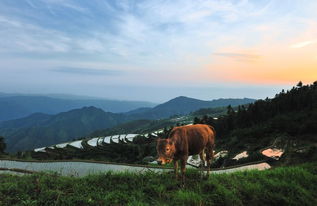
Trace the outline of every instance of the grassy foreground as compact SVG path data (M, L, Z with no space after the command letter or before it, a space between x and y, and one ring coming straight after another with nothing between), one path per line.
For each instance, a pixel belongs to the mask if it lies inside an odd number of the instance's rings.
M197 171L188 171L187 176L187 183L185 188L180 188L171 174L156 174L149 172L141 174L123 173L109 173L89 176L82 178L63 177L43 174L18 176L0 174L0 206L11 205L171 205L175 206L182 205L270 205L317 205L317 163L311 163L298 166L288 167L282 167L270 170L260 171L239 172L231 174L214 174L207 180L202 179Z

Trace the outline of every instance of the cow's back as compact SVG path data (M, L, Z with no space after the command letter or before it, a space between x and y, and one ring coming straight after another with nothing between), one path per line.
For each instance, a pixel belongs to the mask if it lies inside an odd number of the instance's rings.
M178 127L176 127L171 131L170 136L169 138L173 139L176 143L176 148L177 152L183 154L192 155L200 153L207 145L214 145L215 132L214 131L210 126L202 124L198 124L194 125L190 125Z

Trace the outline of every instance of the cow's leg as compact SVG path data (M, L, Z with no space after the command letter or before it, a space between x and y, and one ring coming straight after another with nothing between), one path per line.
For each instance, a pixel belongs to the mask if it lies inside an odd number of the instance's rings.
M183 187L185 184L185 178L186 164L188 157L187 155L186 157L182 157L180 161L181 161L181 171L182 185Z
M206 150L207 167L207 178L209 175L210 171L211 163L214 157L213 146L211 145L207 147Z
M178 160L173 160L174 166L174 171L175 175L177 181L178 178Z
M205 159L204 150L202 150L199 154L201 160L201 164L200 167L203 168L205 167Z
M203 170L205 166L205 152L203 149L199 154L201 160L200 169L201 170L200 173L202 179L204 175L204 170Z

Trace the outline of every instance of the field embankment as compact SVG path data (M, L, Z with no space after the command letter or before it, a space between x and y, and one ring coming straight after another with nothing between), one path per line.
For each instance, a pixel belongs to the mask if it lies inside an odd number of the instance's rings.
M79 178L40 174L21 176L16 176L0 174L0 205L117 205L231 205L317 205L317 196L315 191L317 190L317 163L312 163L299 166L286 167L282 167L270 170L239 172L228 174L212 174L207 180L201 179L200 173L190 169L187 174L187 182L185 188L180 188L177 182L171 174L165 173L159 174L150 172L142 173L113 173L109 172L105 174L95 175Z
M150 166L150 165L123 164L117 163L112 163L96 161L85 161L81 160L75 161L76 160L68 161L70 160L58 161L32 161L18 160L0 159L0 173L12 173L29 174L41 172L55 173L57 175L76 177L80 177L108 172L134 172L143 173L148 171L157 172L171 171L173 169L169 167L162 167L154 165ZM228 173L238 171L249 170L253 170L255 169L260 170L269 169L270 165L264 162L255 162L257 163L243 165L239 166L219 169L212 169L212 173ZM192 167L189 164L188 167Z

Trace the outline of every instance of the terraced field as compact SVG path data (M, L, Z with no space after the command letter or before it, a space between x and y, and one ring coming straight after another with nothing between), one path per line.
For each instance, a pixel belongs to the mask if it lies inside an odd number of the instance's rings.
M104 144L117 143L121 142L125 143L132 142L135 137L139 135L140 134L120 134L118 135L109 136L103 137L97 137L86 140L80 140L69 142L59 144L47 147L38 148L34 149L34 152L47 152L51 149L59 148L74 147L78 149L84 149L84 146L88 144L88 147L96 147L101 146ZM156 133L151 133L154 135L156 135ZM148 136L144 135L142 136L146 137Z
M161 130L157 130L152 132L148 134L118 134L109 136L105 136L89 138L74 141L61 143L56 145L52 145L47 147L38 148L34 149L31 153L31 158L39 160L56 160L79 159L94 160L111 162L130 163L144 163L149 162L154 160L155 152L155 140L158 136ZM147 157L147 161L145 162L142 160Z
M156 148L156 140L158 136L162 136L164 130L160 129L147 134L118 134L109 136L88 138L86 139L73 141L36 149L31 154L33 158L39 160L89 160L120 163L137 164L141 164L145 165L150 163L155 164ZM241 151L234 155L228 156L228 150L218 151L215 154L215 159L213 162L213 167L217 168L243 164L256 161L272 159L279 161L275 153L278 152L279 157L283 155L284 151L275 147L269 148L270 147L257 151ZM200 167L201 162L198 156L190 156L187 162L189 167ZM255 159L251 155L261 156L261 158ZM223 165L224 162L229 163L231 164Z

